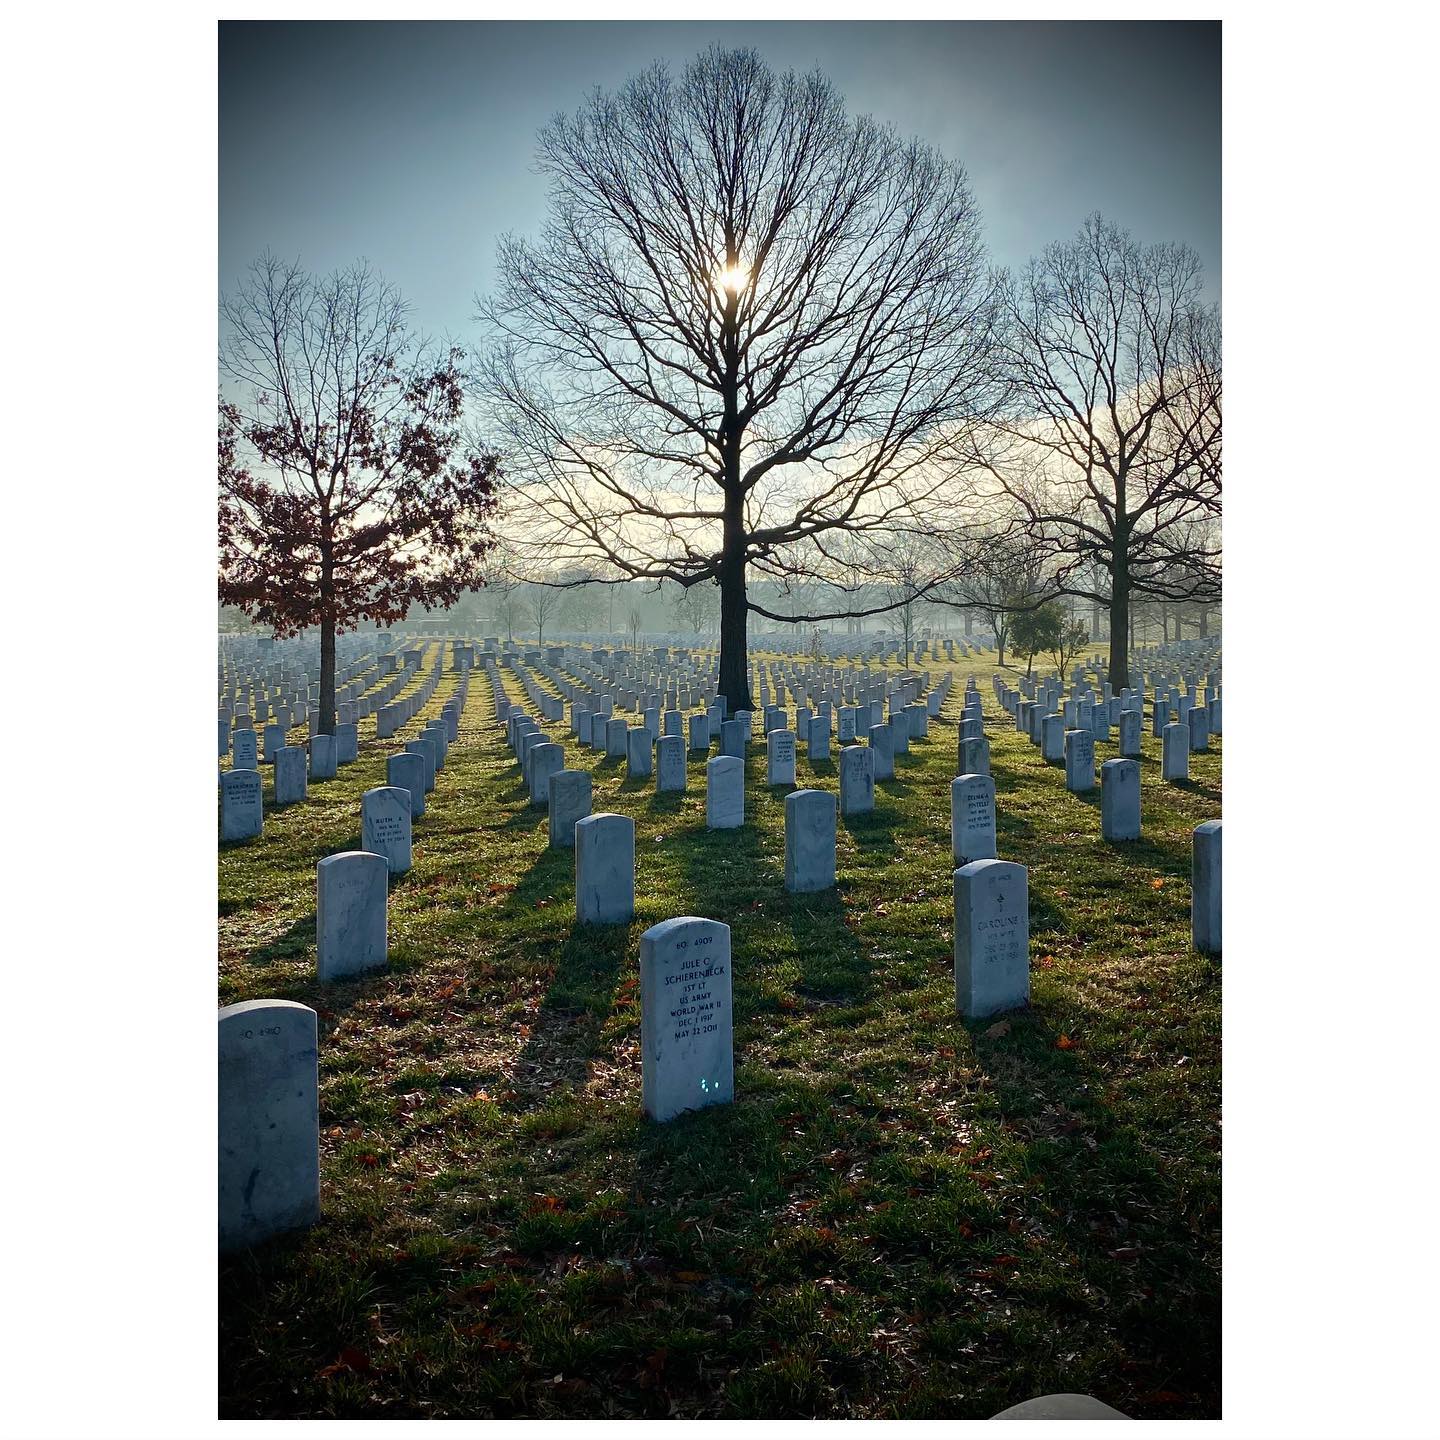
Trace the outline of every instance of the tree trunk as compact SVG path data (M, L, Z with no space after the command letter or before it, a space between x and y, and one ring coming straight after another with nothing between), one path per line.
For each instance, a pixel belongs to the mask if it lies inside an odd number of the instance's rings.
M971 636L973 627L973 614L968 608L963 612L964 618L964 633L967 638Z
M1129 626L1130 606L1128 575L1122 566L1117 565L1112 576L1112 592L1110 606L1110 634L1108 678L1113 694L1128 685L1128 655L1126 641Z
M327 615L322 618L320 626L321 636L320 692L319 705L319 733L333 735L335 730L336 630L334 616Z
M1202 638L1207 637L1209 632L1208 615L1208 606L1202 605L1199 609L1199 634Z
M732 717L739 710L752 710L748 681L747 622L748 618L743 541L737 534L732 544L727 504L727 534L720 567L720 653L719 692L727 701L727 714Z

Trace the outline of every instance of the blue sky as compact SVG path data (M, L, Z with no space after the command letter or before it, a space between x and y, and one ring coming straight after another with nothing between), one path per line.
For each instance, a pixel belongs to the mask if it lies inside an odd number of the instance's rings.
M822 67L851 105L928 141L968 169L993 259L1018 265L1053 239L1068 238L1088 212L1097 208L1144 240L1178 240L1195 247L1205 264L1209 297L1220 298L1220 39L1218 23L746 22L223 23L220 28L220 286L226 289L267 246L320 272L365 256L408 296L422 329L473 339L474 297L491 283L497 237L508 230L534 234L544 214L544 183L532 171L535 132L556 110L571 110L595 85L609 90L658 57L678 66L712 42L756 46L776 69Z

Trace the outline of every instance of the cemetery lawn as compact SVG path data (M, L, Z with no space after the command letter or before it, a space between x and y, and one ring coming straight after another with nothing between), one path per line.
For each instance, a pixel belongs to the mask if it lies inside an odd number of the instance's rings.
M530 808L479 670L448 762L414 832L415 869L391 883L389 972L322 988L315 983L315 864L328 853L359 847L359 795L384 781L384 761L451 693L449 672L423 714L392 741L362 740L360 759L283 812L267 808L263 838L220 849L220 1004L271 996L306 1002L320 1012L321 1224L220 1263L220 1414L224 1417L983 1417L1046 1391L1087 1391L1137 1418L1219 1417L1220 963L1190 949L1190 832L1220 814L1220 746L1192 757L1189 785L1165 786L1147 709L1142 767L1144 840L1120 846L1100 840L1099 793L1074 797L994 701L991 664L966 661L940 718L877 788L874 814L839 822L837 891L791 898L783 889L783 789L766 789L763 741L750 748L744 830L706 832L703 760L691 758L687 794L661 797L551 724L571 767L594 767L594 806L636 818L637 917L629 927L575 926L572 850L548 850L544 807ZM978 674L997 790L999 855L1030 867L1032 1003L1026 1012L969 1024L954 1015L949 804L964 676ZM638 939L648 925L688 913L732 926L736 1101L657 1127L640 1114ZM837 789L835 763L811 765L800 749L799 783Z

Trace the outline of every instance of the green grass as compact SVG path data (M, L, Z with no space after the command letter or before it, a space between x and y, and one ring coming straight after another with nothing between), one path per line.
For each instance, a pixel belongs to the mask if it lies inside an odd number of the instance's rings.
M1097 798L1073 796L993 700L992 665L963 662L943 716L877 788L874 816L841 823L836 892L792 898L783 891L783 790L766 788L763 743L751 749L744 830L705 831L703 764L692 759L686 795L659 797L552 725L571 766L593 765L595 806L637 820L637 917L628 928L575 925L572 852L547 850L544 807L529 808L482 675L473 679L459 739L415 829L415 869L391 885L389 972L321 989L315 982L315 863L359 843L359 800L401 741L362 740L360 758L301 805L267 813L262 839L220 849L220 1001L290 997L321 1013L322 1223L221 1264L221 1414L227 1417L784 1416L981 1418L1044 1391L1088 1391L1138 1418L1219 1416L1219 965L1189 948L1189 831L1220 812L1220 740L1192 760L1189 786L1165 786L1146 717L1142 842L1102 843ZM954 1016L948 798L964 675L979 675L997 788L999 853L1030 867L1032 1006L998 1024ZM687 912L728 922L734 951L735 1102L656 1127L640 1115L638 937L648 925ZM811 766L801 753L799 783L836 788L834 763ZM405 736L438 712L453 683L449 675Z

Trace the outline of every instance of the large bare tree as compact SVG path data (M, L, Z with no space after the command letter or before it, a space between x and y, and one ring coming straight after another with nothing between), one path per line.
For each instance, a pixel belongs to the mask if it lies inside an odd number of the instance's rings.
M1128 683L1129 610L1134 597L1215 601L1220 589L1221 429L1220 322L1217 308L1201 303L1201 263L1192 249L1175 243L1143 246L1097 214L1087 219L1074 241L1053 244L1004 288L1005 331L1000 350L1011 399L995 429L1001 448L972 451L967 459L988 469L1026 531L1047 558L1058 590L1108 606L1110 617L1109 679L1115 687Z
M598 565L602 578L668 580L685 587L716 581L720 596L720 689L733 708L749 707L746 625L749 610L782 620L747 593L748 572L786 574L787 553L828 532L878 530L941 483L937 451L993 403L989 365L995 287L984 263L977 211L961 166L865 117L848 116L842 98L823 74L774 74L753 50L709 49L676 76L659 64L551 122L539 135L539 168L549 177L550 216L537 242L509 236L500 245L498 290L480 309L494 343L478 377L506 456L518 539L560 563Z

